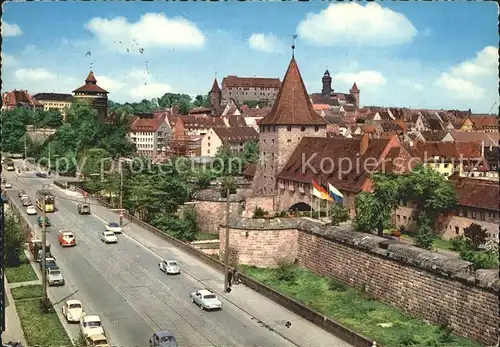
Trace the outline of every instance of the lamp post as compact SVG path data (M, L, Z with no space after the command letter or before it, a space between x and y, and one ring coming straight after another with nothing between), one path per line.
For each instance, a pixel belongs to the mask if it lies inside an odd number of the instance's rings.
M42 265L42 284L43 296L42 294L43 300L43 307L45 310L47 299L47 276L46 261L47 255L46 242L47 244L46 235L46 214L45 197L43 194L42 199L43 203L42 204L42 257L41 261ZM42 193L44 188L42 186Z
M229 203L230 196L230 188L229 183L227 187L226 206L226 226L225 237L224 270L225 274L224 283L224 289L227 293L228 292L230 291L229 280L229 224L230 202Z

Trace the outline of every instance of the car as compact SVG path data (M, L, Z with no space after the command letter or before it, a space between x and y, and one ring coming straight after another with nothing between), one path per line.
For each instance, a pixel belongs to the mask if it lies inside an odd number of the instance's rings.
M162 260L158 265L160 270L167 274L180 274L180 268L177 262L172 260Z
M36 215L37 213L36 209L33 205L29 205L26 210L26 213L29 215Z
M78 300L67 300L62 308L62 313L68 323L79 323L81 318L83 314L83 307L82 303Z
M90 205L86 203L79 203L77 209L79 214L90 214Z
M22 203L24 207L28 207L28 206L32 205L31 200L28 198L26 198L22 200Z
M6 182L8 183L5 183L5 188L12 188L12 184L10 182Z
M201 289L190 293L191 301L197 305L203 310L218 310L222 309L222 303L215 294L211 291L207 289Z
M59 268L56 263L55 258L51 257L47 257L45 263L45 268L48 269L59 269ZM40 267L41 272L43 269L42 261L40 261L39 265Z
M63 247L67 247L76 246L76 238L74 234L69 230L60 230L58 233L58 240L59 244Z
M29 195L25 193L21 196L21 200L29 199Z
M94 335L104 335L105 337L105 334L100 317L97 315L87 315L83 313L80 320L80 329L82 334L86 337Z
M36 176L42 178L46 178L47 176L47 174L43 172L38 172L37 171Z
M25 191L23 190L19 190L18 193L18 197L20 198L24 196L25 195Z
M47 268L46 272L47 274L47 281L49 286L62 285L66 284L64 278L60 269L52 268Z
M43 223L43 217L41 216L39 216L37 220L39 226L41 227ZM51 224L51 222L49 218L47 216L45 219L45 226L50 226Z
M117 239L116 235L112 232L105 231L100 234L100 240L106 243L117 243L118 241L118 237Z
M107 339L104 335L100 334L96 334L98 335L94 335L88 336L85 340L85 345L91 347L110 347L110 345Z
M158 331L153 334L149 341L149 346L152 347L178 347L178 345L176 339L173 334L169 331L168 330L164 330L162 331Z
M105 230L108 231L119 234L123 232L123 230L118 223L114 222L108 222L105 226Z

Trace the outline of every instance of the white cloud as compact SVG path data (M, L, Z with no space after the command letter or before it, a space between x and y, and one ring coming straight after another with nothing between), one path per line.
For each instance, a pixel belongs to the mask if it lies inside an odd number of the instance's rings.
M361 71L354 73L340 73L334 76L333 79L335 81L340 81L350 86L355 82L359 88L374 86L382 86L386 84L386 80L384 76L380 72L376 71L364 70L366 71Z
M142 15L139 21L133 23L122 17L116 17L112 19L100 18L101 17L92 18L84 27L92 33L102 42L124 52L139 52L146 48L166 47L171 48L193 48L202 47L205 42L205 36L198 28L196 24L182 17L168 18L162 13L147 13Z
M440 87L444 88L453 93L457 93L451 96L458 98L475 99L477 100L482 98L484 94L484 89L478 86L472 82L463 78L459 77L453 76L447 73L442 73L436 81L436 84Z
M9 67L17 65L17 61L16 60L13 56L5 54L2 51L1 55L2 59L2 65L5 67Z
M454 75L463 77L468 78L474 78L488 75L498 73L498 49L492 46L486 46L482 51L478 52L475 58L471 60L463 62L456 66L452 67L451 72Z
M116 91L121 89L124 85L124 83L120 81L118 81L110 77L106 76L95 76L98 85L103 88L109 91Z
M297 31L299 37L304 39L315 45L324 46L346 45L350 46L354 44L368 46L386 46L403 44L411 41L417 34L417 30L411 22L402 14L381 6L377 3L370 2L364 6L357 3L347 3L331 4L325 9L318 13L308 13L305 19L298 24Z
M248 43L251 48L255 50L264 52L269 53L276 53L282 51L283 47L283 44L280 39L271 33L267 34L263 33L252 33L248 40Z
M10 24L4 21L2 23L2 35L5 37L14 37L22 35L23 33L20 27L16 24Z
M130 91L130 95L136 100L148 99L157 98L162 96L168 92L172 92L172 88L169 84L161 83L149 83L143 84L138 86Z
M40 68L29 69L24 68L20 68L15 71L15 77L22 82L35 82L53 80L57 78L57 76L51 72L46 69Z

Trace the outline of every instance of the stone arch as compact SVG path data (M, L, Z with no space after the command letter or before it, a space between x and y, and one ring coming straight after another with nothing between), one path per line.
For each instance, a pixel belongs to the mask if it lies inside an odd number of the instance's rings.
M298 202L294 204L287 210L292 211L296 211L307 212L311 210L311 206L308 204L304 202ZM313 209L314 211L314 208Z

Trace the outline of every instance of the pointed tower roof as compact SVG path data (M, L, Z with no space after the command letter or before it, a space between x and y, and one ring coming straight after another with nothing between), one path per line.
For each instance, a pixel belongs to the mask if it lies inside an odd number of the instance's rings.
M327 125L326 121L317 113L314 110L304 84L298 66L293 55L284 78L276 100L269 114L264 117L259 123L261 125Z
M218 84L217 78L215 78L213 84L211 91L212 92L221 92L221 90Z
M96 84L97 82L97 81L93 73L93 71L90 71L85 81L88 84Z
M329 70L327 69L324 74L324 76L330 76Z
M352 87L351 86L351 91L354 92L359 92L359 90L355 82L354 83Z

